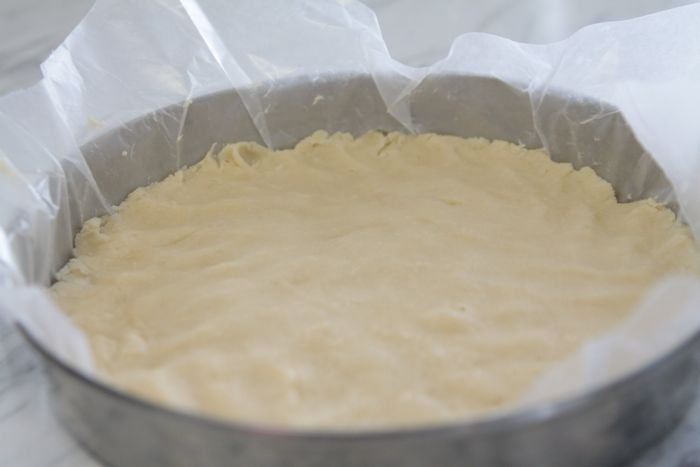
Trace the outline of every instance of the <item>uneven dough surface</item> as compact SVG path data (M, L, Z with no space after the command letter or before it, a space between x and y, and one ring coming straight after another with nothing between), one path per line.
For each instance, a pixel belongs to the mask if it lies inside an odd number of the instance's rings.
M149 187L135 190L110 217L89 220L77 238L76 257L61 271L51 293L59 305L88 334L100 373L123 388L174 406L240 420L310 427L378 426L434 422L501 408L516 401L538 375L572 352L587 338L610 328L623 319L651 284L668 273L698 272L698 254L688 230L676 222L673 213L650 200L619 204L610 185L590 170L552 162L546 154L503 142L442 136L369 133L356 140L345 134L316 133L291 150L274 152L252 143L238 143Z

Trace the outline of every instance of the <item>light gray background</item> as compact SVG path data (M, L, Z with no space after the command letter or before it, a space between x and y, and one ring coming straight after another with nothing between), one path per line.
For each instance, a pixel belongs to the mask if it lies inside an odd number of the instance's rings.
M561 40L579 28L595 22L624 19L694 2L685 0L426 0L365 0L376 11L392 56L407 64L417 66L428 65L447 54L452 40L461 33L471 31L489 32L520 41L539 43ZM99 467L98 463L89 458L63 433L46 409L42 381L33 358L16 333L0 324L0 466L17 467ZM0 95L30 85L41 78L39 65L81 19L94 0L0 0ZM700 467L700 403L689 414L687 420L658 447L643 455L635 467Z

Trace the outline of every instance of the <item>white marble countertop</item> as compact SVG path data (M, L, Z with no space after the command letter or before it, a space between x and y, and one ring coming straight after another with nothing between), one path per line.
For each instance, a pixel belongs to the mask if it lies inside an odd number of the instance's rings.
M418 0L366 0L368 4L376 11L390 50L395 57L410 65L427 65L444 56L454 38L463 32L472 31L490 32L521 41L538 43L560 40L582 26L595 22L628 18L694 2L686 0L591 0L584 2L577 0L437 0L433 2ZM98 463L78 448L56 423L46 405L43 381L31 352L12 328L0 320L0 466L25 467L100 467ZM0 94L31 85L41 77L38 66L88 10L94 0L1 0L0 5ZM643 455L634 465L638 467L700 467L700 401L689 412L685 421L658 446Z

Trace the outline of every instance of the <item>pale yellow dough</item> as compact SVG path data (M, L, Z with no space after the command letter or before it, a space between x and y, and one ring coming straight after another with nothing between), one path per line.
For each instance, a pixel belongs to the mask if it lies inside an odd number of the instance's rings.
M673 272L698 272L698 254L688 230L676 222L673 213L650 200L619 204L610 185L588 168L576 171L568 164L553 163L543 151L534 151L504 142L426 134L414 136L373 132L354 140L350 135L317 132L292 150L274 152L252 143L234 144L159 183L134 191L111 216L88 221L77 238L75 256L61 272L51 292L57 303L88 334L100 373L120 387L177 407L248 421L310 427L379 426L434 422L501 408L515 402L536 378L588 338L619 323L656 279Z

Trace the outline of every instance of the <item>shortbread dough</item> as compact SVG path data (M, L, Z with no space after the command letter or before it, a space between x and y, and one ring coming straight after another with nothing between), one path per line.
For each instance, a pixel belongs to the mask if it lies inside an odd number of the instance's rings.
M503 142L425 134L413 136L372 132L354 140L350 135L317 132L290 150L272 151L253 143L230 144L221 153L130 194L113 215L88 221L76 239L75 256L59 274L51 295L88 336L100 374L123 389L176 407L249 422L306 427L355 427L430 423L500 409L516 401L539 375L580 346L584 340L616 325L631 311L650 285L666 274L698 272L699 256L688 229L677 222L672 212L651 200L618 204L611 186L588 168L574 170L570 164L552 162L546 153Z

